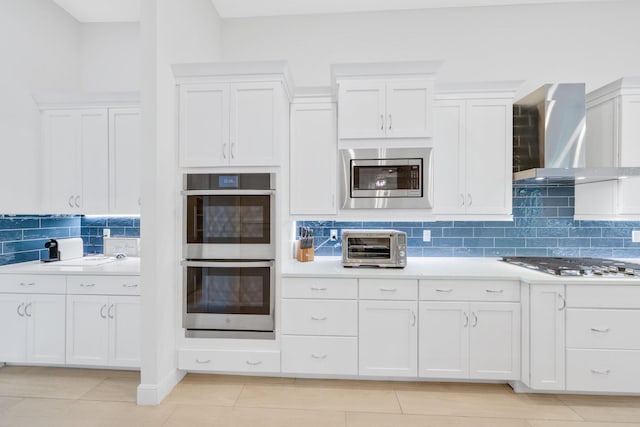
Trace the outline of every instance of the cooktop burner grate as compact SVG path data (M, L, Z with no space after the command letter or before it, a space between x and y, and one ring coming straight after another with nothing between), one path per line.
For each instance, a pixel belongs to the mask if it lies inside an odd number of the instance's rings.
M512 264L558 276L626 277L629 278L640 278L640 264L633 263L601 258L561 257L503 257L502 261Z

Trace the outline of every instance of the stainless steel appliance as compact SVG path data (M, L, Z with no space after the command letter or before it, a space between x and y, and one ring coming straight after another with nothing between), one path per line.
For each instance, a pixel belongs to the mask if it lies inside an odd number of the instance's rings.
M368 266L381 267L404 268L407 262L407 236L405 232L394 230L343 230L342 237L342 263L344 267L355 267Z
M503 257L502 260L508 263L554 275L561 276L606 277L627 278L640 278L640 264L600 258L560 257Z
M275 275L274 271L275 247L275 178L273 174L263 173L243 173L239 174L187 174L184 178L184 223L183 268L183 324L187 337L274 338Z
M275 252L275 179L273 174L261 173L245 174L185 174L184 179L184 244L183 254L185 259L273 259Z
M428 147L416 148L340 149L341 166L341 192L343 209L365 208L432 208L431 173L432 149Z

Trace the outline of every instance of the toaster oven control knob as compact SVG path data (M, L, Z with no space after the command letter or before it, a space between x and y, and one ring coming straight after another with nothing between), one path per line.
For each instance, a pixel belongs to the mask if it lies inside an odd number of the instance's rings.
M399 255L402 257L405 256L405 251L399 251Z

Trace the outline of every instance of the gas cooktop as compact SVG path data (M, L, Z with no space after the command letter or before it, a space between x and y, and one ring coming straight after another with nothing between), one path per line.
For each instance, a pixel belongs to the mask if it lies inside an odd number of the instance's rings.
M636 278L640 279L640 264L619 261L615 260L599 258L543 257L503 257L502 261L512 264L558 276L610 277L631 278Z

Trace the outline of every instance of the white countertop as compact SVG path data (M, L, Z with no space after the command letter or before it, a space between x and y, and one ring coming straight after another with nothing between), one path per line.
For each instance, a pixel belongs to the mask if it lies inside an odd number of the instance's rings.
M85 257L72 260L59 261L55 262L46 262L37 261L13 264L0 267L0 274L32 274L81 275L140 275L140 257L129 257L122 259L99 257Z
M620 278L554 276L546 273L531 270L503 262L498 258L417 257L408 259L405 269L389 268L343 268L341 262L341 257L316 257L313 262L299 262L294 259L284 260L282 266L282 277L298 277L302 276L319 277L385 278L390 277L413 279L465 279L488 280L515 280L538 284L559 284L563 283L584 284L615 284L640 285L640 279ZM637 262L637 260L626 260L630 262Z

